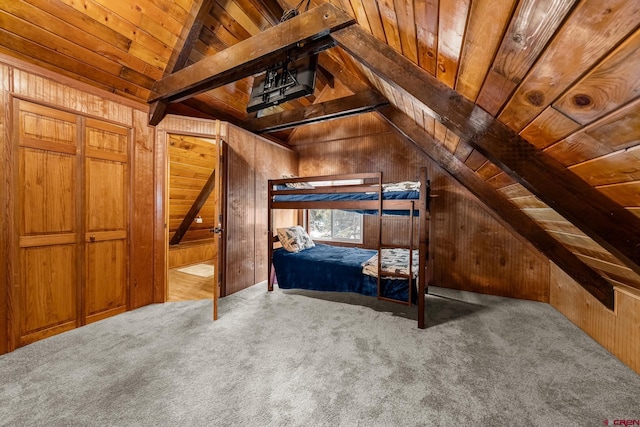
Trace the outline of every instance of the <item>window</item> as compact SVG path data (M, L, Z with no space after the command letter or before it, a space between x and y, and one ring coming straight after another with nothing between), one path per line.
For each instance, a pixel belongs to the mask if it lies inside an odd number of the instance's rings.
M334 241L338 241L356 243L362 243L363 215L355 212L327 209L311 209L308 211L309 233L313 240ZM331 185L339 185L360 184L362 180L353 180L349 181L342 181L314 182L314 186Z
M311 239L330 241L342 241L358 243L362 243L362 214L347 211L326 209L311 209L309 212L309 227Z

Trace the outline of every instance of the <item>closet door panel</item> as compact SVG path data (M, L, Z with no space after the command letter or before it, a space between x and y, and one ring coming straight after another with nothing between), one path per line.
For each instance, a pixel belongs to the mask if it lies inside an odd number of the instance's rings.
M21 270L20 285L21 318L20 327L21 333L19 345L25 345L38 340L76 327L76 244L51 245L21 248L20 265Z
M78 230L77 119L75 115L16 99L18 167L16 222L18 230L17 273L14 283L15 311L10 314L15 318L17 345L21 346L75 327L79 324L77 313L78 269Z
M87 159L86 166L87 189L86 193L87 227L88 232L126 229L126 199L125 195L127 172L126 164L98 159Z
M22 220L21 225L21 236L28 236L57 233L74 233L76 228L75 201L75 156L46 151L27 148L20 148L20 173L22 186L21 199Z
M18 105L19 111L18 117L19 123L19 137L21 146L28 146L75 154L77 145L76 123L77 119L76 115L51 108L23 101L16 101Z
M85 300L87 319L87 324L98 320L126 311L126 278L127 268L126 239L112 239L101 241L97 241L100 237L96 237L96 241L91 241L87 243L87 285L85 295Z
M85 135L85 214L86 278L84 292L84 312L87 324L126 311L128 298L128 184L129 178L128 167L129 129L93 119L86 119Z
M87 119L86 138L86 155L92 157L98 157L127 162L128 158L128 129L123 127L93 119Z

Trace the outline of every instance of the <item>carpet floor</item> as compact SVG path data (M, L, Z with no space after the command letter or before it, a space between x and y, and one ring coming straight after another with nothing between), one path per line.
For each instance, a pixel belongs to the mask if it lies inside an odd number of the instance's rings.
M427 330L417 330L415 309L356 295L277 290L269 293L263 283L220 300L220 319L211 322L211 300L151 305L40 341L0 357L0 426L459 426L602 426L607 419L640 419L640 377L547 304L434 288L427 300Z

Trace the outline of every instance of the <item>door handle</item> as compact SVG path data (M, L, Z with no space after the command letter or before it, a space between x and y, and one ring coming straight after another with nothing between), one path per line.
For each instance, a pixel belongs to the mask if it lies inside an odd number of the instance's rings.
M217 227L210 229L210 233L220 234L221 233L224 231L222 227L219 224Z

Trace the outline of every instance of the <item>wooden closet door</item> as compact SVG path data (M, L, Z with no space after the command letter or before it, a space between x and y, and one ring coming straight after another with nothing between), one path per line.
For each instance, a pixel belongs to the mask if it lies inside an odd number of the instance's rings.
M16 301L10 314L14 340L11 347L18 347L78 326L77 306L79 241L77 185L78 171L77 116L24 101L16 100L14 106L15 143L17 147L18 176L16 194L15 222L18 236L16 271L13 283L13 299Z
M126 311L128 298L128 205L127 201L128 187L128 173L129 129L93 119L86 119L85 134L85 195L86 217L85 225L86 279L84 294L84 308L87 324Z

